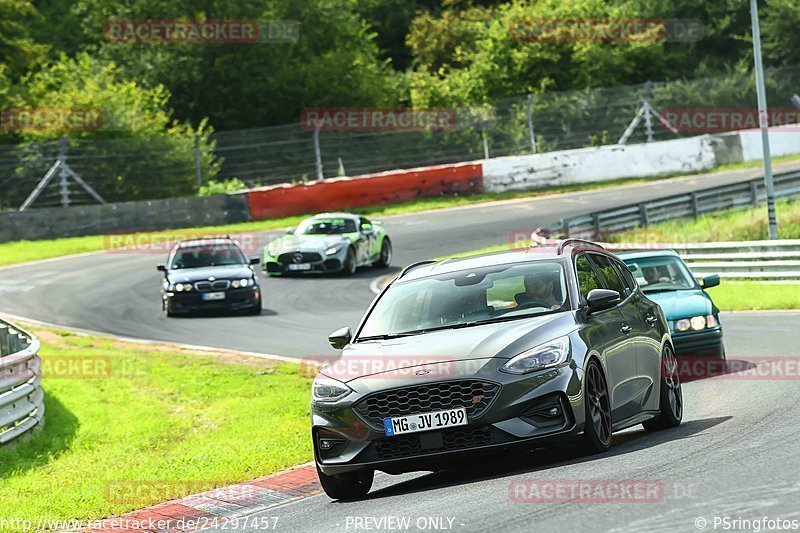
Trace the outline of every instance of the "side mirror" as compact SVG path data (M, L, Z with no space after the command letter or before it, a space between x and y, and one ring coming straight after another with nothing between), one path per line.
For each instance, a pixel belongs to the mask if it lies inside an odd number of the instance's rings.
M163 272L166 273L167 271L166 265L164 264L158 264L156 267L159 272Z
M329 342L334 349L342 349L348 344L349 344L352 338L352 333L350 327L346 327L338 330L330 334L328 338Z
M615 291L606 289L592 289L587 296L588 309L590 313L600 311L611 308L618 304L621 301L619 293Z
M285 233L285 234L289 235L293 235L296 228L294 227L293 227L286 228Z
M258 265L260 262L260 258L255 256L249 259L249 264L252 265Z
M363 224L361 227L361 231L365 233L371 232L373 229L373 228L372 224Z
M702 279L700 284L703 289L714 287L720 285L720 276L715 274L714 275L710 275L703 278Z

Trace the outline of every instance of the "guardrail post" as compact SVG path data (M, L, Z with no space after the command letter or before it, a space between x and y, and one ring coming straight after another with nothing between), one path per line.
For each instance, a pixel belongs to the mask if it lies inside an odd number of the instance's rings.
M8 355L11 353L9 349L9 327L5 325L0 325L0 356Z
M599 239L601 232L600 224L599 213L593 213L592 216L593 223L595 235L594 234L594 239Z
M751 201L753 207L757 207L758 205L758 183L755 181L751 181L750 183Z
M698 205L698 201L697 194L695 193L691 193L692 212L695 219L698 217L699 212Z
M570 227L568 219L564 219L563 221L562 228L563 226L564 235L565 239L570 237Z
M649 223L647 204L643 203L639 206L640 213L640 217L642 225L642 227L647 227Z
M21 350L19 346L20 340L19 333L13 329L9 334L8 338L9 354L13 354Z

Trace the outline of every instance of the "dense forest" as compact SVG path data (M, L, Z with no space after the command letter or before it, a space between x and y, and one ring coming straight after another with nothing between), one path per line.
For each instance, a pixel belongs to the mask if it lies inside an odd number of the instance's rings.
M207 122L217 131L297 122L303 108L334 106L436 107L469 105L525 93L698 77L751 67L749 4L738 0L620 0L530 1L412 0L151 0L0 0L0 104L1 108L95 106L113 110L123 123L104 135L138 135L183 124L196 129ZM159 43L111 42L102 31L109 20L296 20L300 27L295 42L245 43ZM625 42L521 42L509 38L509 27L519 19L693 19L703 21L704 38L691 43L653 40ZM795 0L769 0L761 8L766 64L776 66L800 63L800 4Z
M327 136L322 142L326 177L344 163L350 173L472 159L491 154L514 154L529 147L524 95L534 95L538 149L551 150L615 142L636 110L640 89L586 92L590 89L656 82L656 95L663 106L739 105L752 101L752 50L749 5L741 0L571 0L171 0L0 0L0 205L0 209L16 207L64 149L71 150L73 166L109 200L193 194L201 181L215 177L248 179L248 184L308 179L316 174L310 135L299 128L302 111L309 108L452 108L467 111L477 125L442 135ZM516 31L528 21L589 21L692 21L703 29L696 39L674 39L645 27L640 38L520 38ZM261 28L292 27L291 38L205 41L120 38L123 23L196 21L257 21ZM800 66L800 0L766 0L759 5L766 67ZM101 128L14 128L15 112L39 110L101 110ZM780 105L786 106L800 71L794 68L781 84ZM289 126L240 134L236 131L285 124ZM494 117L489 134L482 132L486 115ZM723 80L704 86L703 79Z

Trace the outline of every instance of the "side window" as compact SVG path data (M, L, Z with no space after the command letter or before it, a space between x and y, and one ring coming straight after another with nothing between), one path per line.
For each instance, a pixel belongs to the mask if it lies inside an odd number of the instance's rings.
M637 284L630 269L624 263L617 261L613 261L621 275L624 284L626 289L627 294L629 295L636 291L637 288Z
M581 254L577 258L575 263L580 293L585 300L590 291L597 288L602 288L602 283L589 262L585 254Z
M610 258L597 254L591 254L591 261L595 264L603 279L605 288L618 292L621 299L627 298L628 294L619 275Z

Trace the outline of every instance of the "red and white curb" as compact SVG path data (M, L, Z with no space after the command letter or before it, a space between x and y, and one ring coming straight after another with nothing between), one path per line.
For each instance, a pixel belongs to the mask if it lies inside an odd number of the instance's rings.
M308 463L288 470L242 483L216 489L159 504L121 516L95 521L80 531L101 532L129 532L195 531L225 529L234 530L241 529L248 524L247 516L293 501L320 493L321 489L314 464ZM254 518L249 529L257 528Z

